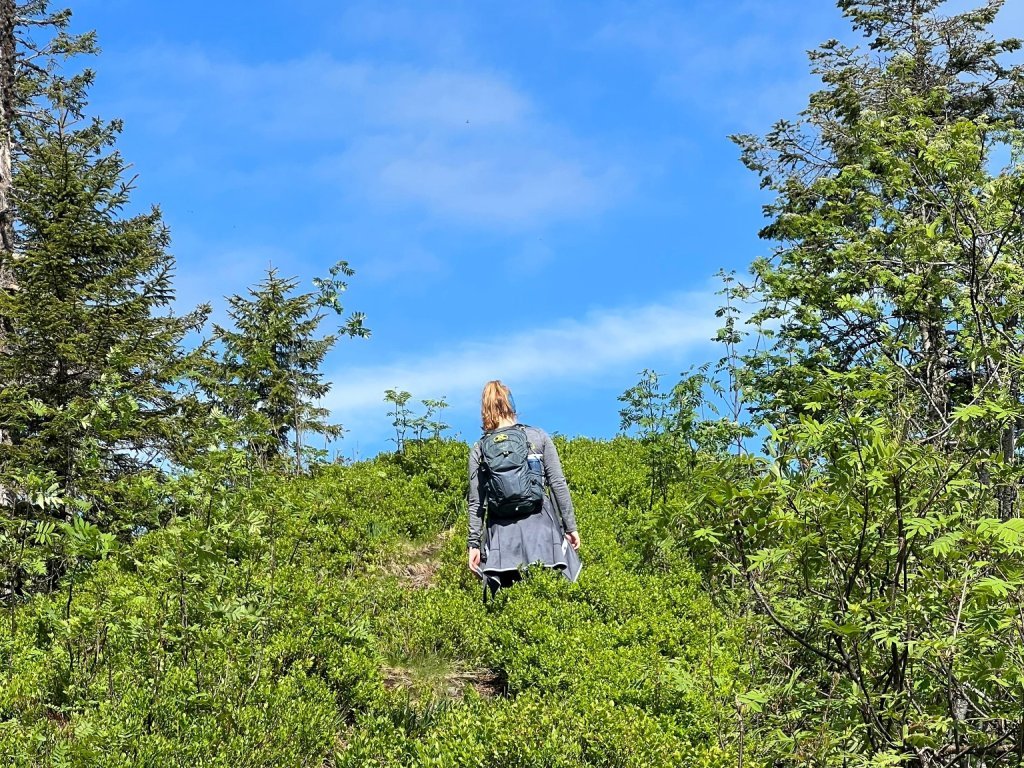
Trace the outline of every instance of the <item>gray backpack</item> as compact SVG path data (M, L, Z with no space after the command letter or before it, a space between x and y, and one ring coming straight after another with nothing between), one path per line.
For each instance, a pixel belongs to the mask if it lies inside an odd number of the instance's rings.
M481 439L481 458L480 469L490 515L497 519L520 517L530 514L540 509L544 496L544 481L541 471L529 467L528 457L531 449L524 425L517 425L485 433Z

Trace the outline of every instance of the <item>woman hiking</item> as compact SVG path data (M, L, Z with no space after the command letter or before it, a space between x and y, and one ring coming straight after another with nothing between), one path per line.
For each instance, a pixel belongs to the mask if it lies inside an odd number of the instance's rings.
M518 423L512 392L501 381L495 380L484 385L481 400L481 413L484 435L471 449L469 461L468 521L468 566L484 580L485 590L493 594L521 579L521 567L537 562L560 571L573 582L581 569L577 551L581 543L572 504L555 445L543 430Z

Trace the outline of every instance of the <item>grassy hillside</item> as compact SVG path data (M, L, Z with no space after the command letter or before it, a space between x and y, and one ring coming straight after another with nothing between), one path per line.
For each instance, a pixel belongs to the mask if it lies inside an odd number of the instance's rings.
M0 628L0 754L4 765L373 766L657 766L737 764L739 741L734 703L743 679L740 626L715 611L686 559L646 554L642 505L649 492L636 444L624 438L605 443L580 439L560 444L583 535L585 567L578 585L541 571L485 606L478 582L465 568L464 497L466 446L451 441L409 445L405 456L385 456L352 466L322 466L309 478L254 477L226 468L218 482L183 479L174 493L191 511L81 572L61 593L38 597L6 614Z

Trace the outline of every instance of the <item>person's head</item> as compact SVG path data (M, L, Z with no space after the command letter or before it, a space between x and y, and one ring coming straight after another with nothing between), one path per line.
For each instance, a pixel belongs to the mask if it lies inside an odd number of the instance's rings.
M514 402L510 390L499 380L493 380L484 385L481 400L481 410L482 426L485 432L497 429L502 421L515 420L516 415Z

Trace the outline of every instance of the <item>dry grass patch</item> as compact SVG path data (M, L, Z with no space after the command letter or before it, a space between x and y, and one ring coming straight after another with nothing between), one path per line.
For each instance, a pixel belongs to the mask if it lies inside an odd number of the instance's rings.
M503 671L484 668L467 668L459 663L430 658L408 661L401 665L388 666L383 669L384 686L391 690L405 689L413 698L444 699L461 699L470 688L479 695L486 698L492 698L507 695L507 679Z
M440 554L454 533L454 529L449 529L430 541L418 543L407 543L401 546L393 556L381 564L382 570L389 575L397 577L403 584L413 589L423 589L432 586L436 574L441 565Z

